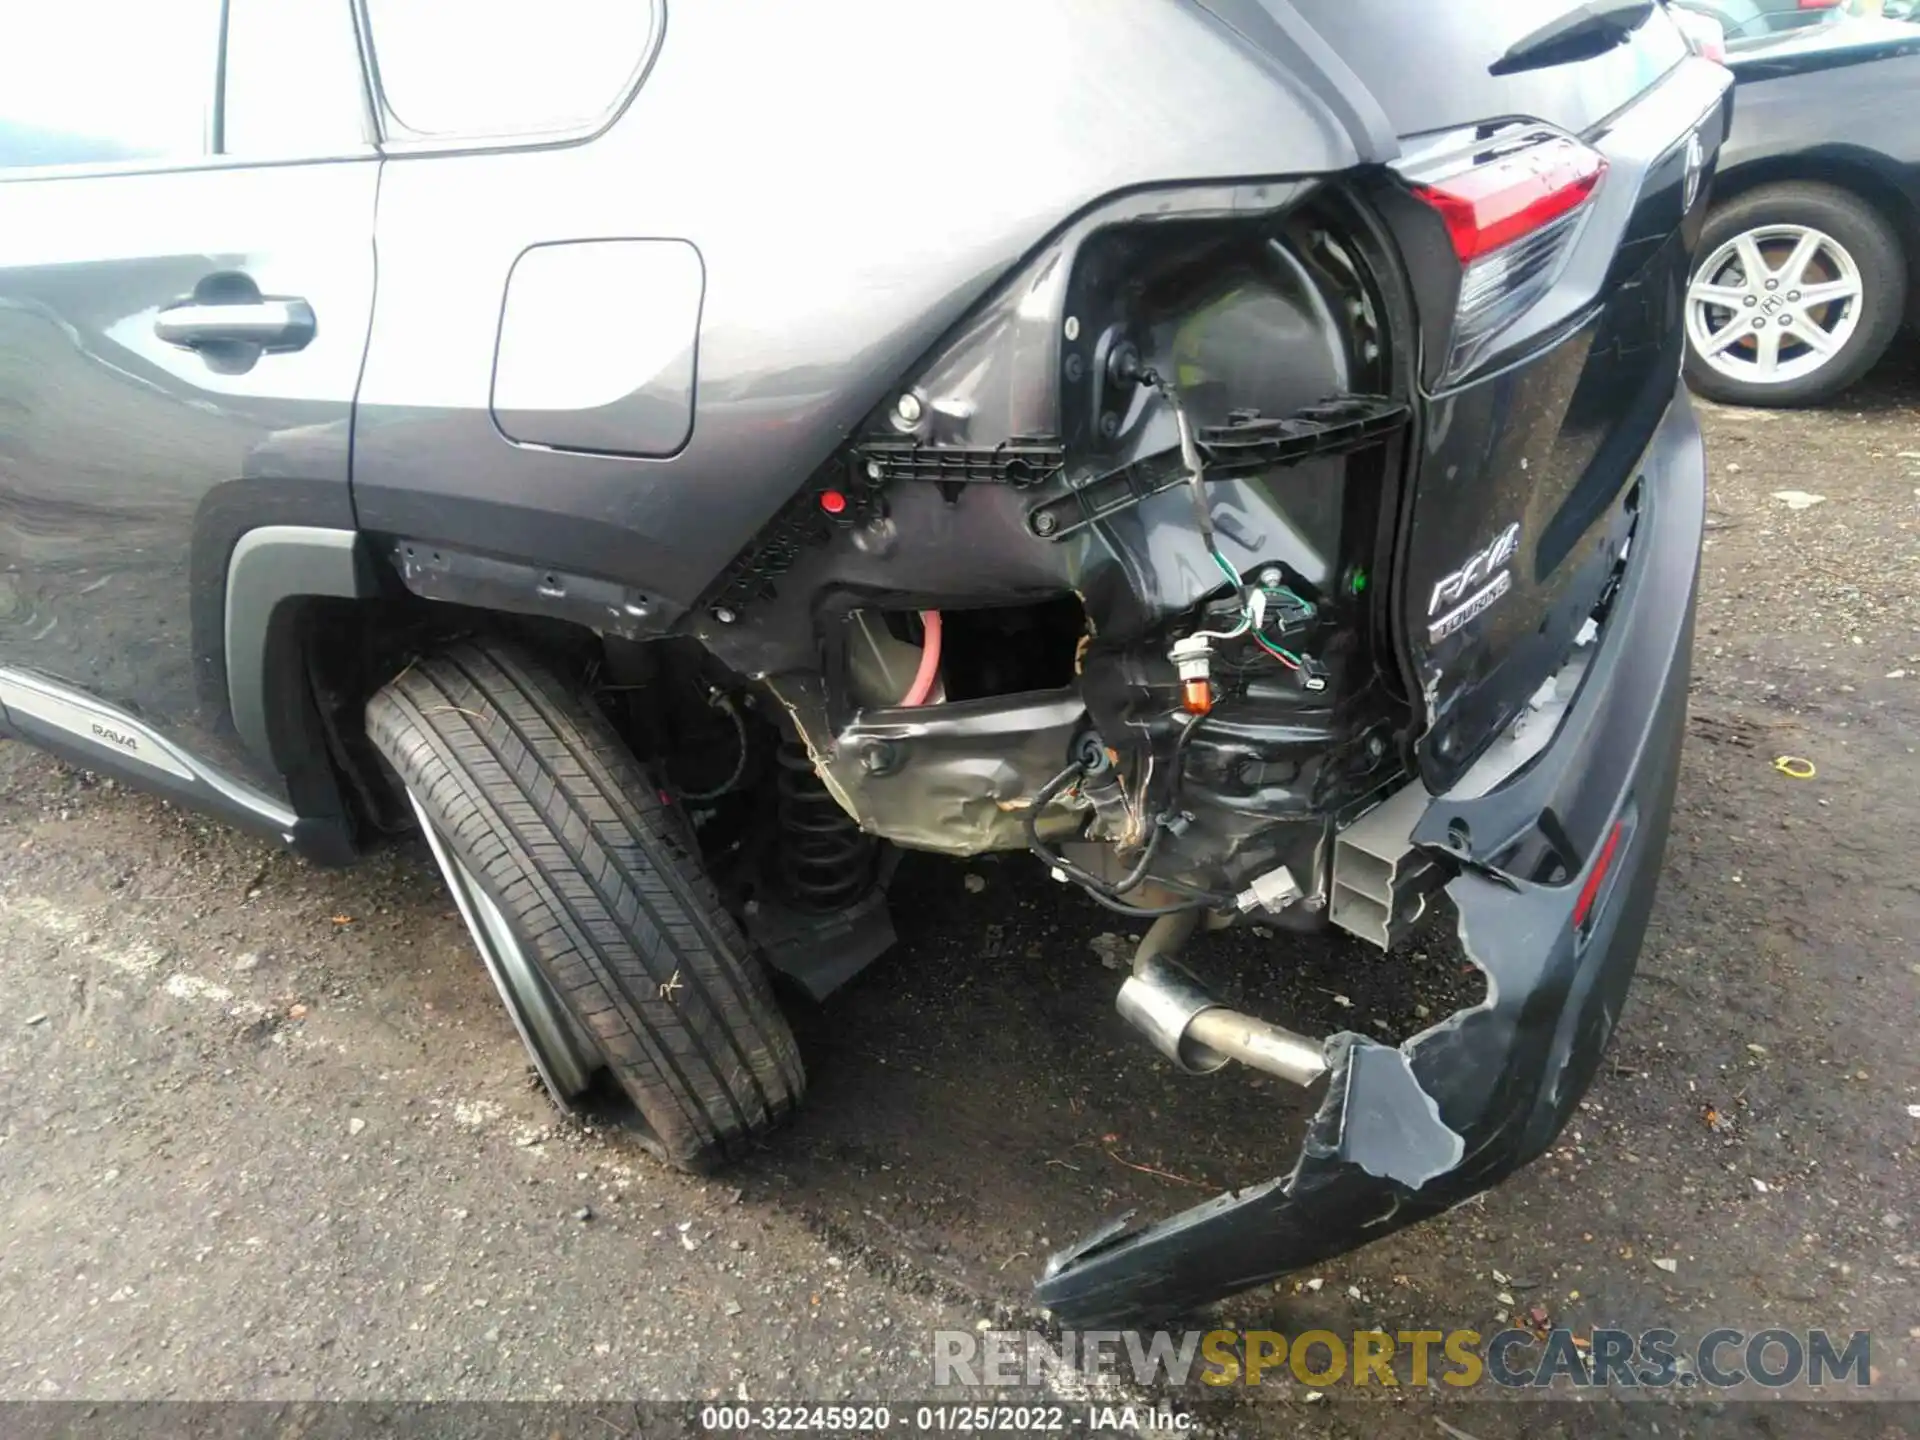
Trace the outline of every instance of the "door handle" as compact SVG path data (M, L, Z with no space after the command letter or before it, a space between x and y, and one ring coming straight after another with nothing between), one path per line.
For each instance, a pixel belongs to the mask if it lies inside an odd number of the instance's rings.
M260 298L217 302L191 300L160 310L155 322L155 334L165 342L188 349L252 346L268 352L298 351L312 341L317 328L313 310L305 300L297 298Z

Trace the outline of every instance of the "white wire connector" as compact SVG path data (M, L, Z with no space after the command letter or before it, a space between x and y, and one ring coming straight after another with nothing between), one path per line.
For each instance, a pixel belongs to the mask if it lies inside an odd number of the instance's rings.
M1263 591L1256 588L1241 593L1242 611L1240 619L1233 629L1226 631L1200 631L1187 638L1194 640L1223 641L1235 639L1260 629L1264 623L1267 600Z
M1270 913L1277 913L1298 902L1304 894L1287 868L1283 866L1254 879L1247 888L1236 896L1236 908L1243 914L1260 907Z

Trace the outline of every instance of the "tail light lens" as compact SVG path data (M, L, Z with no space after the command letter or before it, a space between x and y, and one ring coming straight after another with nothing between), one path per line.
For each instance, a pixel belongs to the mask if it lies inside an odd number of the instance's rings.
M1545 295L1558 277L1589 203L1607 171L1605 157L1571 137L1551 132L1536 131L1473 153L1465 164L1442 175L1423 177L1413 188L1416 195L1440 215L1464 271L1445 380L1457 379L1479 362L1501 330Z
M1717 63L1725 63L1728 54L1726 30L1721 21L1697 11L1676 8L1669 12L1692 53Z
M1569 137L1552 137L1512 150L1446 178L1416 187L1419 195L1441 213L1461 262L1470 263L1537 231L1586 203L1607 167L1602 156Z

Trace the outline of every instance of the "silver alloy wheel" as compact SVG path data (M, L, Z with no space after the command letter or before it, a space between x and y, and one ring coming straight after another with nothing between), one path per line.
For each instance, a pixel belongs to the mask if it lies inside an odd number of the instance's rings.
M1862 276L1853 256L1832 236L1809 226L1781 223L1748 230L1721 245L1698 268L1688 294L1687 331L1693 350L1708 366L1731 379L1756 385L1785 384L1821 369L1843 350L1861 322L1864 299Z
M513 934L504 914L439 834L419 800L409 794L413 808L473 940L546 1089L562 1110L571 1111L573 1100L587 1089L600 1064L597 1051Z

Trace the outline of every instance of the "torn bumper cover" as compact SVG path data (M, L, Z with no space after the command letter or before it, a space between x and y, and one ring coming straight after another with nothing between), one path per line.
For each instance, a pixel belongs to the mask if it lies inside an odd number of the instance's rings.
M1413 838L1467 862L1449 886L1466 952L1488 975L1488 999L1395 1048L1349 1033L1328 1041L1329 1089L1290 1175L1213 1200L1143 1230L1122 1218L1051 1259L1036 1298L1069 1325L1115 1324L1169 1317L1342 1252L1456 1206L1546 1150L1589 1083L1621 1011L1645 931L1667 835L1683 734L1704 501L1704 462L1698 423L1681 392L1643 456L1640 517L1625 575L1585 681L1555 737L1529 768L1478 799L1434 799ZM1582 859L1560 884L1537 883L1494 863L1527 850L1526 837L1543 833Z

